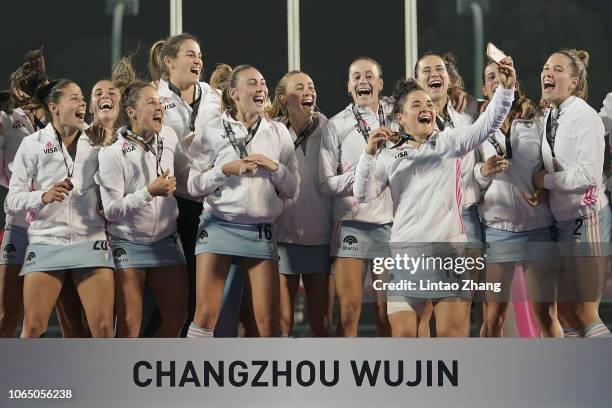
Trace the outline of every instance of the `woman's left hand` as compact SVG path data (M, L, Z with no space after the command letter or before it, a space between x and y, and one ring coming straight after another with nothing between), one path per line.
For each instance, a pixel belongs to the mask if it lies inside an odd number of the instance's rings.
M275 172L278 170L279 164L273 160L262 154L250 154L243 159L247 162L251 162L257 164L258 167L262 167L266 169L271 172Z

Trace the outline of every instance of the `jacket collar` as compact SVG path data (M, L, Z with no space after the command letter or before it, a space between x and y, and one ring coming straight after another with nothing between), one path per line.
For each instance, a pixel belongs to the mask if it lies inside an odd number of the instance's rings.
M243 123L237 120L232 117L229 110L226 110L222 115L223 120L224 120L231 124L231 126L235 128L237 127L246 131L246 128ZM264 117L263 116L258 130L258 132L259 132L266 129L270 126L270 122Z

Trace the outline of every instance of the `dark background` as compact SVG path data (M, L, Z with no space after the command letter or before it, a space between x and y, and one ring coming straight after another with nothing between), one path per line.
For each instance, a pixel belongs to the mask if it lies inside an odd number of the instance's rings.
M516 0L512 1L492 0L490 9L485 15L485 42L492 41L513 58L530 97L539 99L539 72L547 57L558 48L573 47L587 50L592 55L589 70L590 104L598 110L606 93L612 91L610 69L612 62L612 2L597 0ZM393 82L404 75L404 51L403 2L399 0L301 0L301 68L314 78L319 94L319 104L327 115L333 115L349 102L345 92L346 72L349 62L356 56L369 55L383 64L386 94L391 92ZM81 85L87 96L94 81L110 75L111 16L105 13L105 0L55 1L16 1L4 8L0 31L3 41L0 68L0 88L6 89L8 76L21 62L24 52L44 44L50 77L69 77ZM287 69L286 0L245 1L217 1L183 0L183 30L199 37L204 55L205 77L209 76L217 62L225 62L231 65L247 62L259 68L267 79L271 95L276 82ZM473 64L472 16L457 16L455 0L418 1L419 54L429 50L442 52L451 51L456 55L468 90L472 90ZM135 64L141 76L148 79L146 64L149 45L169 34L169 0L140 0L138 17L124 17L123 36L123 52L136 51Z

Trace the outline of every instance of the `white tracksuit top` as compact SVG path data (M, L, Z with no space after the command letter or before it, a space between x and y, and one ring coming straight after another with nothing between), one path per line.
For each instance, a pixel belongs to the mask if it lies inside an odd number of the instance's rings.
M510 141L512 149L512 156L509 168L504 172L494 174L488 177L483 176L480 171L482 166L487 159L498 153L492 143L487 140L478 148L482 161L474 166L474 176L485 191L483 201L478 204L478 212L486 226L502 230L517 232L528 231L548 227L555 223L546 198L536 207L531 207L523 196L524 192L534 193L532 178L534 173L542 168L541 145L542 118L538 117L533 120L525 120L515 119L512 123L510 130ZM501 130L497 130L493 136L503 151L506 152L505 136Z
M24 138L34 132L34 128L26 114L21 108L16 108L11 115L0 111L0 121L2 129L0 133L0 184L8 188L10 179L12 174L13 161L18 149ZM27 228L26 211L10 212L6 206L5 200L6 225L11 224Z
M196 130L192 133L190 127L193 108L183 100L174 87L170 85L168 81L162 79L159 82L158 91L165 109L163 123L173 129L177 136L179 143L175 159L175 172L177 179L177 185L176 196L193 200L194 198L190 196L187 190L187 181L189 173L189 159L188 155L189 147L196 133L202 132L210 121L221 115L221 101L219 93L211 88L206 82L199 82L200 96L200 103L198 107L198 111L194 125Z
M106 239L105 222L99 211L99 189L93 178L98 169L98 156L99 148L93 146L86 134L82 133L77 142L77 149L74 163L62 142L61 146L51 123L44 128L24 138L15 157L6 203L9 211L30 211L34 218L28 229L29 242L33 243L66 245L86 241ZM74 187L63 202L43 203L42 196L57 182L65 179L68 173L66 166L73 170L72 183Z
M478 183L474 177L473 172L474 166L476 162L476 150L467 153L461 160L461 184L463 199L463 208L467 208L477 203L480 199L480 189ZM465 111L462 113L457 112L452 105L449 99L447 106L448 115L453 124L446 123L446 128L459 128L466 127L472 124L479 117L478 107L478 103L476 99L470 97L470 101ZM444 115L437 115L444 120Z
M148 185L158 177L158 173L168 169L171 177L174 173L174 158L178 142L175 132L167 126L163 126L162 131L151 142L154 152L158 150L158 138L161 138L163 149L158 167L157 157L138 144L121 136L125 128L119 129L116 142L110 146L102 148L99 153L99 170L95 178L100 187L100 192L105 216L108 221L107 230L112 235L128 240L140 242L154 242L167 237L176 232L177 228L178 206L174 197L151 197L147 190Z
M319 119L318 126L308 138L306 144L306 152L303 151L302 146L296 147L295 152L300 178L300 187L298 196L293 199L285 200L284 210L277 220L278 241L288 243L303 245L329 245L332 223L332 200L329 196L322 194L319 182L319 175L320 141L322 132L327 123L327 118L319 113L315 113ZM291 127L289 131L294 143L298 136Z
M595 213L608 204L608 200L605 194L605 184L603 176L603 166L605 145L604 138L605 130L601 119L597 112L582 99L572 96L561 104L556 133L554 147L555 158L559 166L558 172L554 171L553 158L550 146L547 140L545 125L542 131L542 154L545 168L548 173L544 179L544 186L549 192L550 206L556 221L564 221L577 218ZM551 109L545 117L544 124L553 111Z
M203 132L196 134L189 153L192 158L192 167L189 172L188 187L189 194L197 199L204 199L204 211L230 222L249 224L274 222L283 210L283 200L297 197L299 185L299 173L292 138L283 123L262 119L255 135L247 146L247 154L262 154L278 163L277 172L270 172L260 167L255 174L247 174L240 176L226 176L222 170L222 165L240 159L225 133L223 120L228 121L237 139L247 138L247 129L242 123L232 118L226 111L222 116L210 122Z
M354 187L354 194L359 202L366 202L378 196L385 188L390 187L393 204L394 221L391 232L391 241L407 243L442 242L461 242L466 240L461 214L462 210L462 192L460 184L460 158L484 142L490 134L500 127L511 107L514 91L499 87L486 110L475 123L467 127L448 129L431 136L429 140L417 149L407 144L395 149L384 149L377 156L369 155L363 152L356 171Z
M333 221L358 221L376 224L386 224L393 221L393 209L391 201L391 195L388 189L384 190L381 195L366 203L359 203L353 195L353 185L357 163L367 144L364 137L358 130L357 122L353 113L352 103L343 110L330 119L321 136L321 148L319 170L319 177L322 193L333 197ZM368 107L359 107L358 109L371 131L380 127L378 113L373 111ZM385 120L390 122L390 116L393 106L384 99L378 100L383 108ZM391 123L386 123L387 127L391 127Z

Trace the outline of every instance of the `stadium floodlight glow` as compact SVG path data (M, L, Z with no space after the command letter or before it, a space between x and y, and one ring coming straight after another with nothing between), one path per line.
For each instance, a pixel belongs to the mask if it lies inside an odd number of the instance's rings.
M113 19L112 24L111 51L111 70L113 66L119 59L121 55L122 35L122 24L124 16L134 16L138 15L139 5L139 0L106 0L106 13L112 15Z
M461 16L472 14L473 18L474 44L474 83L473 92L474 96L479 95L481 91L482 82L481 73L484 63L484 41L483 14L489 10L489 0L457 0L457 14Z

